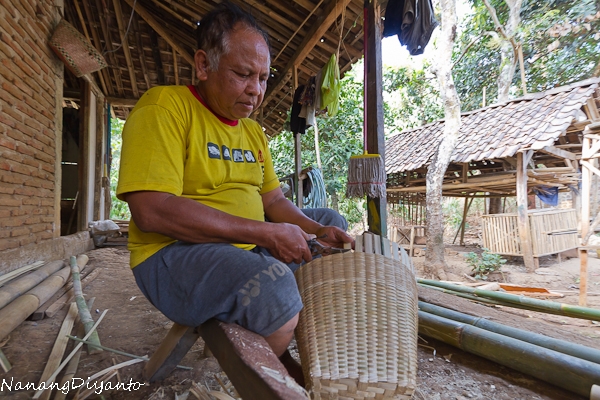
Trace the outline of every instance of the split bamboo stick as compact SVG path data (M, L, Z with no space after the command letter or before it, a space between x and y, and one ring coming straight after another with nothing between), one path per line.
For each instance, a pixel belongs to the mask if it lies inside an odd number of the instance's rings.
M81 349L80 347L73 356L66 366L65 371L61 380L59 387L65 387L64 385L74 377L77 371L79 363L81 353ZM76 330L76 334L82 338L85 334L85 329L79 318L77 314L76 323L77 327ZM62 391L57 391L55 395L54 400L64 400L67 394ZM91 309L95 300L95 297L92 297L87 303L88 309Z
M37 262L24 266L10 272L0 275L0 286L2 286L6 283L16 278L21 275L34 269L38 268L44 264L44 261L37 261Z
M61 361L66 349L68 343L68 339L67 335L70 334L77 316L77 304L72 303L61 327L43 372L38 385L46 382L51 375L53 371L57 368ZM41 394L40 399L44 400L48 400L52 392L52 389L48 389Z
M12 367L9 361L0 348L0 366L5 373L6 373L12 369Z
M434 286L459 292L466 293L501 302L506 305L520 305L536 311L556 313L571 317L591 320L600 321L600 310L550 301L528 298L528 297L483 290L431 280L417 279L418 283L430 286Z
M68 356L67 356L50 377L43 385L47 387L48 384L55 379L65 366L83 345L82 343L78 343L75 347ZM108 311L109 310L104 310L92 328L92 330L95 330L102 320ZM38 389L32 398L38 400L44 390L39 390ZM92 332L85 335L84 340L88 339Z
M96 345L100 345L100 340L97 332L92 330L94 322L88 309L83 296L78 263L81 264L75 256L70 256L70 262L71 272L73 283L73 288L75 299L78 309L80 319L85 328L86 334L91 333L89 341ZM101 352L101 348L94 346L88 346L88 352L91 354ZM79 260L87 262L87 255L86 257Z
M0 309L7 305L13 300L37 285L56 272L65 266L63 260L48 263L37 270L30 273L24 276L14 280L4 285L0 290Z
M32 289L17 298L0 310L0 340L4 339L11 332L39 307L39 305L51 298L64 284L68 278L70 273L69 267L66 267L56 272Z
M431 304L419 300L419 309L425 312L456 321L469 324L477 327L483 329L526 342L553 350L558 352L589 361L600 364L600 350L543 335L504 325L479 317L475 317L453 310Z
M468 352L474 354L563 388L583 396L589 396L592 385L600 381L600 365L561 353L476 327L424 312L419 310L419 334L439 340Z

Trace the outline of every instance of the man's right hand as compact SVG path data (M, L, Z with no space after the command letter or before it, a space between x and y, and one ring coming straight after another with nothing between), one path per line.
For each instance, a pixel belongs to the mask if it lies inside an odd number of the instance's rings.
M255 240L262 247L267 248L272 255L279 260L285 263L295 263L299 264L303 261L310 262L312 257L307 241L315 237L315 235L311 235L304 232L301 228L296 225L285 223L268 223L269 225L267 237Z

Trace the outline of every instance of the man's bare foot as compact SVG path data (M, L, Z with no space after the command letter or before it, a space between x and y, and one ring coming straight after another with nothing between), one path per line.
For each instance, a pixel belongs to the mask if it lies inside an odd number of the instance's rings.
M306 386L301 365L293 358L287 349L279 359L282 363L290 375L301 387L305 388Z

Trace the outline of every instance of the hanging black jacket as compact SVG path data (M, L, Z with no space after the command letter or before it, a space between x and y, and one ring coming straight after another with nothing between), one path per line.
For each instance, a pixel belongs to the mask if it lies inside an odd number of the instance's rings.
M422 54L431 37L433 30L438 26L438 22L435 18L431 0L389 0L386 8L383 35L385 37L397 35L401 44L406 46L412 56Z

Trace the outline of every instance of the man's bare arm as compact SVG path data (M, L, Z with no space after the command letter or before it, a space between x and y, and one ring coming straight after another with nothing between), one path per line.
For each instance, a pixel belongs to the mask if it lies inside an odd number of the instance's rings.
M270 221L277 222L284 222L294 224L303 229L305 233L313 234L320 238L325 236L325 238L318 240L331 246L342 247L344 243L353 243L354 241L351 237L340 228L332 226L324 226L307 217L304 213L290 201L284 197L281 189L278 188L262 195L265 214Z
M270 223L252 220L234 216L189 199L162 192L141 191L125 194L131 211L133 220L140 230L162 234L175 239L195 243L215 243L219 242L234 243L248 243L255 244L268 249L277 258L285 263L294 262L309 261L311 256L305 241L310 237L299 227L290 223Z

